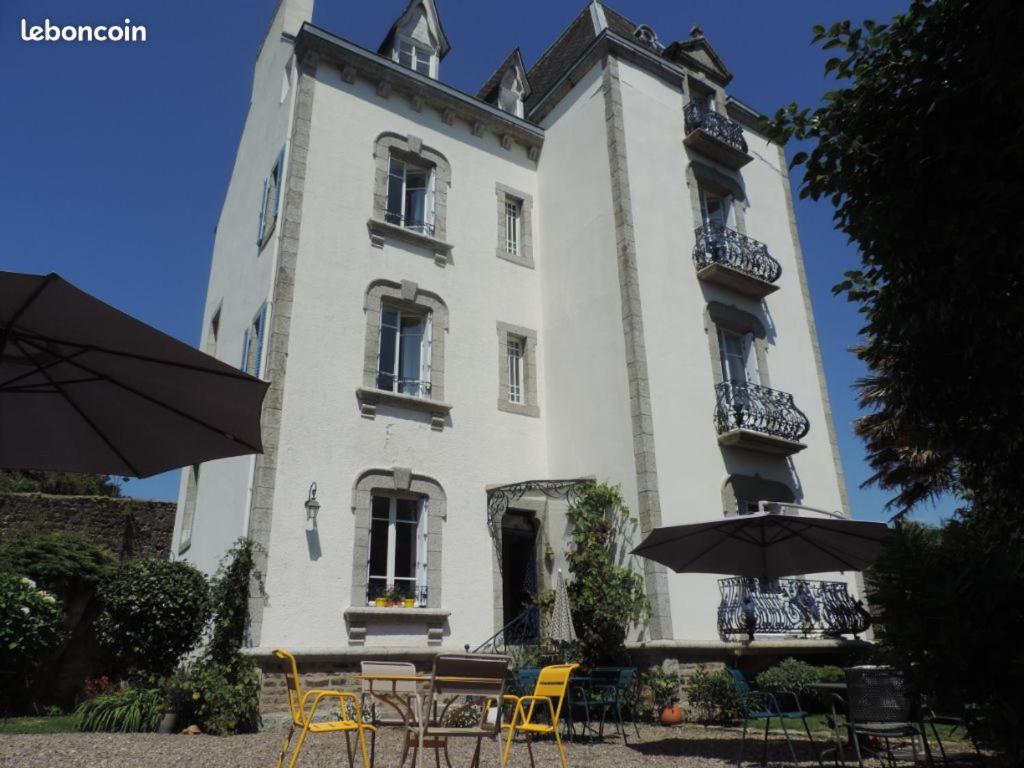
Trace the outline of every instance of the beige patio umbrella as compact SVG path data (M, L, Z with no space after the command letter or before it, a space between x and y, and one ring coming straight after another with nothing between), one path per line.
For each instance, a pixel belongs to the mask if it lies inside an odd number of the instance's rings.
M548 640L554 643L569 643L575 641L577 637L572 618L569 597L561 569L559 569L557 575L554 604L550 616L545 624L545 634Z

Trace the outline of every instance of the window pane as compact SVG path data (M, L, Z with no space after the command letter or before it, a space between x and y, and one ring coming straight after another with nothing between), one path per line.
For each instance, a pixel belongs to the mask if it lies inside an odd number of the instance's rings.
M394 575L396 579L411 579L415 577L416 555L416 546L417 526L409 523L401 523L396 525L395 538L396 543L395 562L395 571Z
M401 317L401 334L399 342L399 392L416 396L420 396L420 386L421 356L424 328L424 317Z
M414 52L413 47L408 41L401 41L399 45L399 63L412 69Z
M524 346L522 339L509 337L507 344L508 368L509 379L508 384L509 389L508 396L510 402L517 403L522 403L522 367Z
M398 328L398 322L399 314L397 310L385 307L382 307L381 320L382 325L391 328Z
M405 178L404 165L401 161L392 158L390 162L390 169L388 181L386 220L391 223L402 224L402 209Z
M396 513L396 520L402 522L410 522L414 523L418 522L419 506L419 502L414 499L398 499L396 502L397 506Z
M391 326L382 326L380 334L380 342L378 364L377 388L394 391L395 356L398 331L396 325ZM397 313L392 313L394 320L397 325ZM386 318L387 312L381 314Z
M371 519L379 519L387 521L389 519L390 497L376 496L372 498L371 507Z
M426 221L426 208L427 172L421 169L407 168L405 199L405 225L412 228L422 228Z
M417 47L415 50L416 60L415 70L421 73L429 76L430 72L430 55L428 51L422 48Z
M387 577L388 522L386 519L375 519L371 520L370 545L369 570L370 576Z

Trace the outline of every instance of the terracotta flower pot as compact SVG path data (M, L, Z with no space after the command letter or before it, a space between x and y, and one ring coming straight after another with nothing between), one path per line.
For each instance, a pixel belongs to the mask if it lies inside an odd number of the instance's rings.
M659 719L662 725L666 726L680 724L683 720L683 712L681 706L675 704L674 706L662 708Z

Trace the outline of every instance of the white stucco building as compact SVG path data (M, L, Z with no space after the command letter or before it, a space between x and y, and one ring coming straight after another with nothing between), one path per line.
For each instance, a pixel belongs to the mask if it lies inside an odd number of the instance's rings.
M444 58L450 46L432 0L410 0L376 52L310 24L313 0L282 0L256 62L252 99L215 240L204 320L205 350L272 382L263 413L265 454L212 462L184 473L173 553L211 571L232 542L245 534L263 546L266 598L254 601L252 644L341 660L381 653L409 654L477 646L523 610L522 595L549 585L563 561L567 481L589 478L619 484L642 529L746 512L760 498L849 512L795 223L784 151L757 131L757 114L726 91L732 76L698 28L671 45L599 2L587 5L529 70L516 49L473 96L443 83ZM640 561L654 613L637 640L679 658L800 642L805 649L829 647L833 640L743 640L718 611L723 594L716 576L674 574ZM377 598L390 591L410 600L407 607L377 608ZM306 503L315 482L319 512L310 523Z

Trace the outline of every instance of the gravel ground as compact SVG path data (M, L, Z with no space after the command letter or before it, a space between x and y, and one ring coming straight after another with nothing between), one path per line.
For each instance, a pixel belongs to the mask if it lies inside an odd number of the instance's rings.
M161 768L165 767L272 768L285 730L274 727L253 735L228 737L140 734L71 734L0 736L0 767L5 768L107 768ZM723 768L735 764L739 731L686 724L671 728L641 726L641 741L629 730L627 745L617 736L609 736L601 743L566 743L569 765L590 768L625 768L629 766L688 768ZM347 765L342 734L313 735L308 738L298 764L302 768L341 768ZM401 737L395 729L384 729L378 737L375 768L394 768L400 755ZM552 741L544 740L533 746L538 768L559 768L558 754ZM449 749L453 768L468 766L474 742L468 739L457 739ZM526 768L530 765L526 747L520 739L512 748L510 768ZM770 762L790 761L782 738L774 739L769 755ZM796 743L801 766L816 765L804 738ZM482 766L497 767L498 763L495 745L484 743ZM759 764L760 748L749 743L747 756ZM423 768L434 768L433 755L428 750Z

